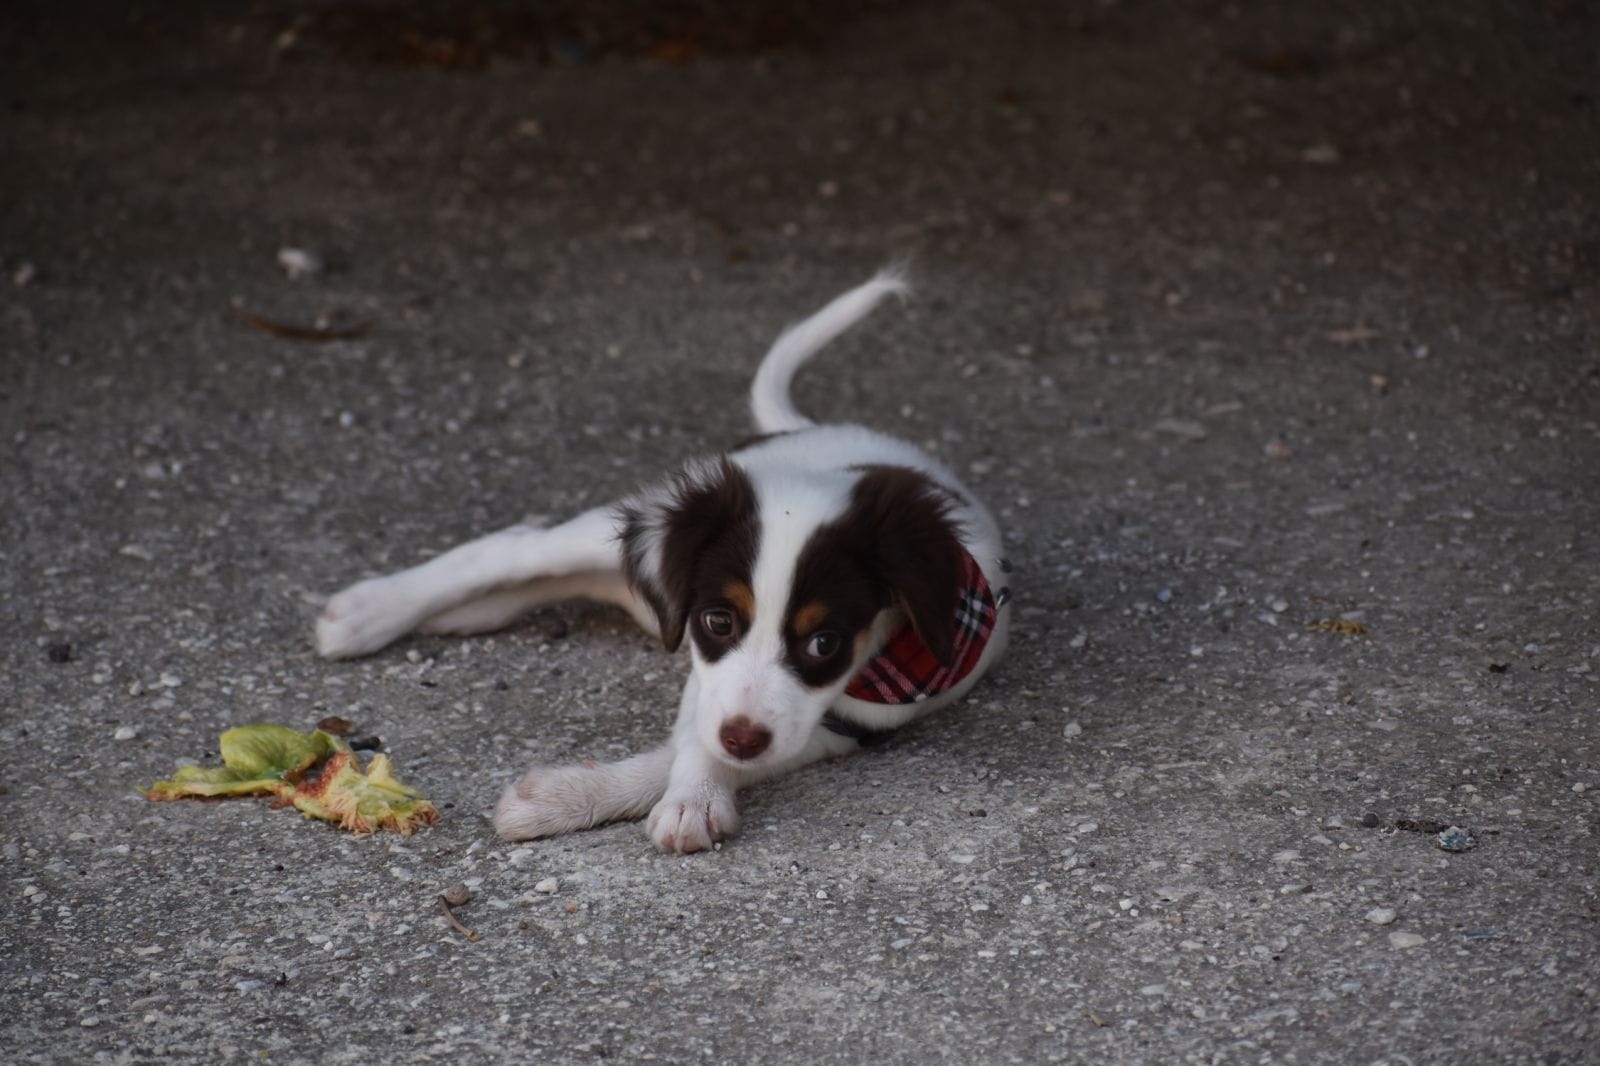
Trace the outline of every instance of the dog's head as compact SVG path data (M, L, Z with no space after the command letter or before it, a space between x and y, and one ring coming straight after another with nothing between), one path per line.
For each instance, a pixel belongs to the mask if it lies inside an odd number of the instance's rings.
M689 466L666 488L631 499L622 509L622 541L626 578L653 610L669 651L690 640L697 682L688 708L696 734L713 757L735 765L783 761L799 753L826 711L880 645L898 619L907 617L933 655L948 663L955 637L951 600L961 578L962 550L952 521L950 496L925 475L905 467L873 466L832 473L751 473L729 458Z

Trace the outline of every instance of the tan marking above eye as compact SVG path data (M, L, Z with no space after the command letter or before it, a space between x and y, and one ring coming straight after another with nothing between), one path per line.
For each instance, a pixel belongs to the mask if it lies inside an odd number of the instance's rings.
M729 581L723 586L722 591L725 598L746 620L753 619L755 614L755 599L753 591L747 584L739 581Z
M792 625L796 636L807 637L822 624L828 616L829 610L827 606L819 602L811 602L798 609L793 616Z

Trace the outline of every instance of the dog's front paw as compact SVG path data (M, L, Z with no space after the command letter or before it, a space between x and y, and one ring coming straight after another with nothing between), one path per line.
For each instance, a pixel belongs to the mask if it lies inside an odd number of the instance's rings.
M369 579L349 587L330 598L316 624L316 642L318 653L326 659L350 658L377 651L411 629L416 621L407 606L403 590L394 577Z
M543 838L591 827L598 823L596 787L599 783L596 770L583 767L536 767L529 770L514 784L505 789L496 807L494 825L497 835L508 840L527 840Z
M654 842L662 851L686 853L709 849L714 843L738 831L738 815L732 797L726 789L710 781L702 781L696 785L669 790L665 797L653 808L647 823L647 831Z

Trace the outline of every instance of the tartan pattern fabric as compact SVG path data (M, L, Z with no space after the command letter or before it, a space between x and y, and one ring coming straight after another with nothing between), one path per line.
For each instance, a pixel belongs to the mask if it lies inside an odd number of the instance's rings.
M997 612L996 601L978 564L969 553L964 553L962 581L955 602L956 630L951 664L941 664L918 636L908 620L892 631L880 653L859 672L844 691L847 696L870 703L897 705L919 702L952 689L974 669L993 631Z

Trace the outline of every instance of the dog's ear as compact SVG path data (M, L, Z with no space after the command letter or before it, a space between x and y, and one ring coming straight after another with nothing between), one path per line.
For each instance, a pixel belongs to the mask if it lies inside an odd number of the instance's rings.
M689 464L665 484L624 501L618 509L624 576L632 588L644 599L656 617L662 642L670 652L682 643L699 580L707 574L715 578L737 577L748 583L755 556L759 529L755 492L748 475L726 457Z
M962 577L962 548L949 512L954 501L949 493L925 475L910 468L894 466L868 466L853 492L852 511L866 525L871 540L872 566L925 645L943 665L949 665L954 653L955 629L955 603Z

